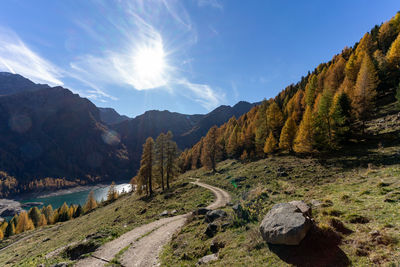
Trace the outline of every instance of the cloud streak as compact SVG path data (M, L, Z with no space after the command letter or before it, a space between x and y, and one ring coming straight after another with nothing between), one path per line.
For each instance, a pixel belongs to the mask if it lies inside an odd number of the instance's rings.
M16 33L6 28L0 27L0 70L20 74L30 79L35 82L42 83L47 83L51 85L64 85L60 78L62 77L62 70L43 58L32 50L20 39Z

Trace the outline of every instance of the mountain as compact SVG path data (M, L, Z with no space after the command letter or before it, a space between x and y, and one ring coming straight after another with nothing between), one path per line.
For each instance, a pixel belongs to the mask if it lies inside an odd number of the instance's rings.
M187 115L174 112L151 110L130 120L126 120L118 124L112 125L113 129L120 134L121 140L126 146L129 154L129 157L132 161L132 168L137 168L141 157L142 146L148 136L155 138L162 132L172 131L174 139L177 143L179 148L183 150L190 147L197 142L200 138L206 134L209 128L215 125L219 126L228 121L233 116L239 117L256 105L242 101L232 107L224 105L217 108L207 114L203 115L198 114L192 115Z
M8 194L46 188L56 188L96 182L131 178L136 172L139 162L144 141L149 136L156 137L162 132L172 131L175 139L181 149L189 147L198 141L211 126L224 124L231 116L239 116L250 109L255 105L245 102L240 102L234 106L221 106L205 115L189 115L166 111L151 110L132 119L121 115L111 108L98 108L90 101L62 87L53 87L34 83L20 75L2 72L0 76L0 124L4 126L0 128L0 198Z
M124 121L129 119L130 118L124 115L121 115L112 108L108 108L98 107L100 117L101 121L108 125L112 125L117 124Z
M18 74L14 74L6 72L0 72L0 95L8 95L18 93L20 92L33 91L45 88L49 88L50 87L46 84L36 84L31 81L28 79Z

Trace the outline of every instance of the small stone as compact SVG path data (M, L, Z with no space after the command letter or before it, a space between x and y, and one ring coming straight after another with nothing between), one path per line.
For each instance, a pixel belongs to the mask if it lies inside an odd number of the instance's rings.
M177 210L175 209L171 211L172 216L173 215L177 213Z
M164 210L159 216L162 217L170 215L169 214L167 210Z
M374 231L369 232L370 235L374 237L381 235L380 234L378 230L374 230Z
M289 204L291 204L295 206L300 209L301 212L305 215L309 217L311 217L312 213L311 207L307 205L304 201L300 201L297 200L289 202Z
M205 264L218 260L218 254L213 254L205 256L198 260L197 265L201 265Z
M311 202L310 202L313 207L318 207L322 205L322 202L318 200L312 199Z

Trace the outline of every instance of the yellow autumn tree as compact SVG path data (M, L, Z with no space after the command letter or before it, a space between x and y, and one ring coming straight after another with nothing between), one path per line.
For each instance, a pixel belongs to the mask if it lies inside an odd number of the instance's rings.
M30 230L34 229L34 225L32 221L28 216L28 214L24 211L22 211L18 217L18 222L15 231L16 235L17 234Z
M303 118L301 122L294 142L294 146L293 148L295 152L302 153L307 153L312 152L313 148L313 119L311 107L307 106L306 110L303 116Z
M85 212L88 212L96 208L97 208L97 202L94 197L94 193L95 192L91 191L90 192L87 199L86 203L84 207Z
M293 151L294 140L296 136L296 132L297 128L296 124L292 117L289 117L286 121L281 133L280 137L279 148L285 150L287 150L291 152Z
M366 120L374 107L374 100L377 94L376 89L379 81L378 76L372 61L369 55L365 54L364 58L363 58L361 67L357 77L357 81L354 90L352 102L352 105L355 112L356 118L362 122L363 128Z
M271 131L267 139L266 140L264 148L264 153L268 154L272 153L276 150L277 142L272 132Z
M116 189L115 188L115 183L114 180L111 184L107 194L107 201L113 201L117 199L118 197L118 193Z
M267 125L270 131L271 132L277 137L279 137L279 132L283 124L283 119L284 121L283 115L279 107L276 102L272 102L270 106L268 107L267 112Z
M41 213L39 221L38 226L43 226L47 225L47 222L46 217L43 213L42 215Z
M4 239L4 234L2 230L0 228L0 240Z
M391 45L389 50L386 55L387 61L391 67L395 68L399 68L400 66L400 33L395 40Z

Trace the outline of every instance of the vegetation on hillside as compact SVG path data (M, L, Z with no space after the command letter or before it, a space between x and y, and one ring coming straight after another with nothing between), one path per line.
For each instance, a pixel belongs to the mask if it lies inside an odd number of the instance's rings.
M370 32L366 33L360 41L351 48L346 47L329 62L320 64L312 73L308 73L297 85L290 85L273 99L265 100L260 104L238 119L234 117L219 128L214 127L210 129L209 133L190 149L185 150L180 156L179 165L183 171L194 169L204 166L210 169L215 169L215 162L229 158L254 159L261 158L279 151L306 153L327 152L340 149L351 142L359 142L368 137L365 132L366 123L374 114L377 107L394 101L400 80L400 12L391 20L373 28ZM209 158L210 151L214 151L215 159ZM204 162L203 158L210 159ZM214 143L209 142L215 139Z

